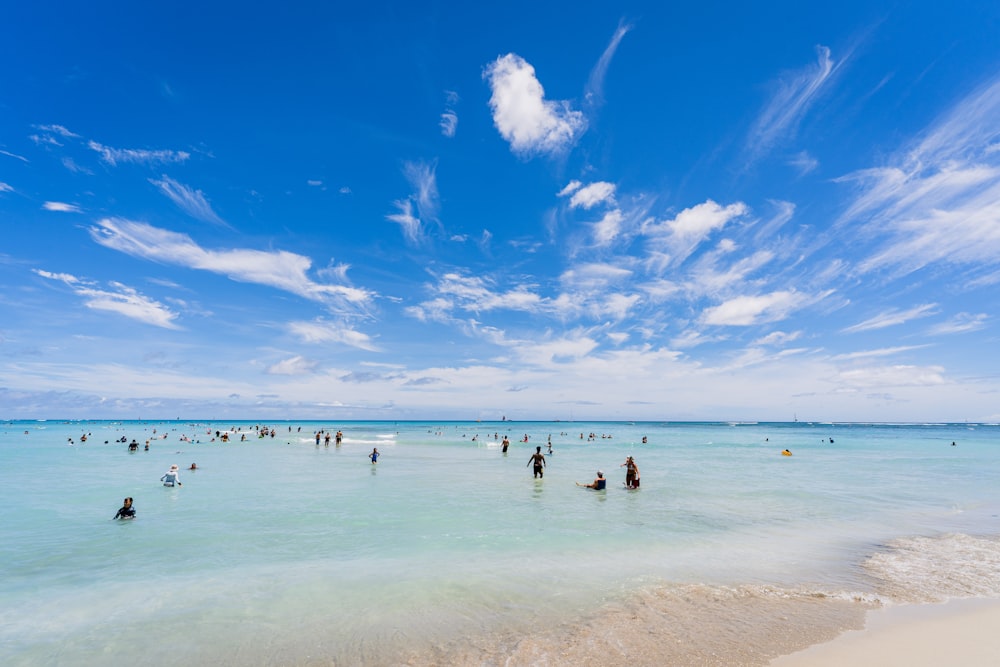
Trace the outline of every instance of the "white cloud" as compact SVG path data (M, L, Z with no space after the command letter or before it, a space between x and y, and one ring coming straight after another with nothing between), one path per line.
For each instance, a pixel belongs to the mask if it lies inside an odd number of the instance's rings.
M314 372L317 366L317 362L305 358L301 356L295 356L278 362L265 369L268 375L287 375L291 376L308 375Z
M914 319L925 317L937 313L937 304L923 304L904 311L893 308L855 325L841 329L845 333L854 333L862 331L873 330L899 325Z
M11 192L13 191L13 187L8 184L4 182L0 182L0 192Z
M753 159L767 153L776 144L795 132L803 117L818 97L824 85L843 62L835 64L832 59L830 49L823 46L817 46L817 63L805 69L791 73L776 83L777 89L755 122L746 140L746 146Z
M87 143L89 148L98 153L103 161L113 166L123 163L148 164L173 163L183 162L190 158L190 154L184 151L135 149L121 149L105 146L92 140Z
M363 309L373 296L369 291L341 284L321 284L310 279L307 274L312 264L309 258L287 251L264 251L253 249L208 250L197 245L189 236L157 228L147 224L118 218L106 218L90 229L91 237L99 244L133 256L169 265L177 265L224 275L235 281L264 285L289 292L307 299L323 303L332 309L353 312Z
M582 187L582 183L578 180L572 180L556 195L560 197L564 197L576 191L581 187Z
M413 202L409 199L392 202L398 209L398 213L386 215L386 219L399 224L403 232L405 238L412 243L416 243L422 238L422 229L421 222L417 217L413 215Z
M714 231L721 229L731 221L745 215L748 210L745 204L738 202L724 207L709 199L702 203L682 211L673 219L646 225L644 230L648 237L651 251L658 254L662 261L679 264L689 257L701 243Z
M579 265L560 274L560 282L566 289L581 290L599 290L604 289L611 285L620 284L629 280L633 274L631 270L607 263L591 263Z
M489 81L492 92L490 102L495 126L514 152L526 156L557 153L569 148L587 125L581 112L572 109L568 102L553 102L545 99L543 87L536 77L534 68L517 54L508 54L500 57L486 68L484 75Z
M777 291L769 294L754 296L742 296L731 299L717 306L706 309L701 319L705 325L747 326L764 322L778 321L787 317L789 313L807 301L807 297L794 291Z
M891 267L904 273L913 272L933 263L995 266L1000 256L1000 154L994 148L1000 138L1000 77L995 77L954 105L912 143L890 159L886 166L858 171L841 178L839 182L857 184L860 192L838 220L839 225L860 224L864 232L883 242L860 267L863 272Z
M92 309L113 312L144 323L168 329L180 329L174 322L178 314L163 304L141 294L134 289L117 282L108 283L111 289L100 289L87 282L69 274L35 270L35 274L48 279L61 281L71 288L76 295L83 297L85 306Z
M387 219L400 224L406 239L412 243L419 243L423 238L425 222L438 222L439 196L436 181L436 165L432 163L416 162L404 162L403 172L414 192L408 199L395 201L394 205L399 209L399 213L387 215Z
M812 156L806 151L801 151L789 160L787 163L797 169L800 175L805 175L815 170L819 164L818 160Z
M573 194L570 200L570 208L579 208L590 209L599 204L607 203L612 205L616 202L614 197L616 188L615 184L601 181L589 184L576 190Z
M775 331L767 335L754 341L752 345L763 345L780 346L796 340L801 336L801 331L788 333L783 331Z
M441 114L439 123L442 133L445 137L452 138L456 135L458 121L458 117L456 113L452 111L447 111Z
M323 185L323 180L311 179L307 180L307 185L308 185L312 187L319 187Z
M964 333L979 330L985 327L988 315L984 313L977 314L963 313L958 314L950 320L931 327L928 333L932 335L946 335L960 333Z
M164 175L161 180L149 179L149 182L158 187L160 191L184 212L196 219L213 224L228 226L214 211L201 190L195 190Z
M360 349L371 351L377 351L377 347L373 344L369 336L351 329L346 323L334 323L320 319L310 322L297 321L289 323L289 330L303 341L309 343L342 343Z
M76 205L67 203L51 201L45 201L42 207L45 210L59 212L81 213L81 209Z
M946 384L943 374L944 369L939 366L892 365L888 366L851 369L842 371L837 375L838 380L851 386L863 388L880 387L937 386Z
M599 246L604 246L608 245L616 239L620 232L624 217L620 210L614 209L606 213L601 220L593 224L593 232L595 243Z
M0 149L0 155L3 155L20 160L26 163L30 162L26 157L4 150Z
M50 125L34 125L35 128L48 133L56 134L65 138L78 138L81 136L72 132L63 126L56 124L52 124Z
M615 31L610 42L601 56L591 73L585 91L585 101L592 107L599 106L603 101L603 94L604 82L610 62L623 38L632 27L623 23Z

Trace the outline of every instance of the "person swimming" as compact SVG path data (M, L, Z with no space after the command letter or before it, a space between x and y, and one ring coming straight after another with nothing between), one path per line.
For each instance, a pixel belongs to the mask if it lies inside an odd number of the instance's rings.
M136 512L133 506L133 497L126 497L123 502L123 507L119 509L115 516L114 515L113 520L122 519L134 519L136 516Z

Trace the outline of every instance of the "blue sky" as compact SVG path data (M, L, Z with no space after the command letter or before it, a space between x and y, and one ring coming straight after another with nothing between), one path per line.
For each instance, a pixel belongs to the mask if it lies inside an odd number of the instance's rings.
M369 3L363 8L197 3L25 3L7 8L0 30L0 305L0 418L515 419L942 421L1000 421L998 326L1000 265L1000 6L996 3L719 3L664 3Z

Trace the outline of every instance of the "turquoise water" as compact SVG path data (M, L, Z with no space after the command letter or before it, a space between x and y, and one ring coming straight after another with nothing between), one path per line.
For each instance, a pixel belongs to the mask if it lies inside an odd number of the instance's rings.
M259 438L256 423L22 421L0 424L2 526L0 530L0 662L7 665L198 664L532 664L524 637L558 631L571 638L618 604L685 605L692 617L716 603L723 591L742 591L757 600L829 598L870 604L1000 595L1000 425L693 424L578 422L539 423L307 422L272 423L276 436ZM624 490L624 459L634 455L643 480L640 491ZM537 444L547 456L545 478L535 481L527 460ZM111 521L124 496L135 497L136 521ZM314 444L319 429L345 432L342 446ZM180 466L182 487L164 488L159 479L172 463ZM604 493L581 488L600 468L610 480ZM120 437L139 441L139 451L130 453ZM217 430L235 434L228 444L213 438ZM374 446L383 454L376 466L367 457ZM512 440L508 454L499 451L503 434ZM732 640L719 628L719 646Z

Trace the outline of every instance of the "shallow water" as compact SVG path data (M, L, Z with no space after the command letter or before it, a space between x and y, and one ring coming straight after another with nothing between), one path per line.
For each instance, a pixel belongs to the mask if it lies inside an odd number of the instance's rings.
M877 604L1000 594L1000 454L997 425L880 425L782 424L303 422L273 424L276 437L258 438L254 423L130 422L12 422L0 426L5 516L0 532L0 662L16 665L214 662L223 665L366 664L577 664L594 654L604 664L758 664L858 624L864 609ZM533 480L528 456L551 435L553 447L543 480ZM623 487L625 456L635 455L643 483L637 492ZM135 497L136 521L111 522L123 496ZM164 488L158 480L171 464L180 465L183 488ZM314 445L318 429L344 430L343 445ZM590 482L599 468L610 479L607 492L578 488L573 482ZM213 439L216 430L236 433L228 444ZM139 452L128 453L121 437L141 443ZM366 458L374 446L384 455L375 466ZM494 434L513 442L505 457Z

